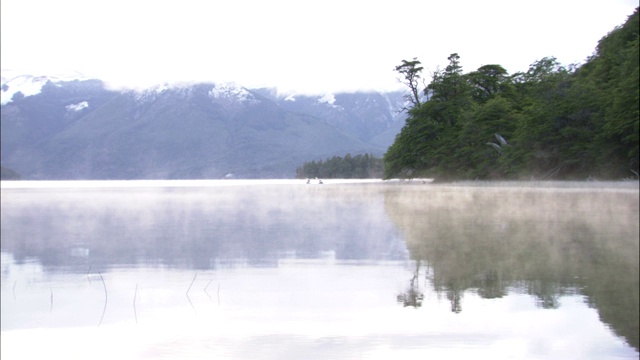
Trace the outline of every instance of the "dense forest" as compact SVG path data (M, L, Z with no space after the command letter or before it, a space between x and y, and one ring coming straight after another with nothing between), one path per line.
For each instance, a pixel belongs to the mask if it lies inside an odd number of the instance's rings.
M358 155L352 157L350 154L346 154L344 158L339 156L334 156L325 160L307 162L296 169L296 178L381 178L383 174L383 160L370 154Z
M546 57L531 64L528 71L509 74L500 64L486 65L464 74L459 54L450 54L447 68L433 72L430 83L423 87L422 68L420 60L403 61L396 69L410 90L407 97L409 115L403 128L384 156L384 177L432 177L438 180L469 179L612 179L637 178L639 170L639 30L637 8L623 25L616 28L600 40L594 53L583 65L562 66L554 57Z

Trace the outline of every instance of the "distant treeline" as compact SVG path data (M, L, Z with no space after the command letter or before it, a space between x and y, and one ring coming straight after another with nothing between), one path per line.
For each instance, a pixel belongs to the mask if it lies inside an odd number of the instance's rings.
M0 179L3 180L20 180L21 178L20 174L13 170L2 166L1 168L0 166Z
M384 156L385 177L431 177L442 180L469 179L583 179L591 177L604 179L637 178L639 171L639 30L637 8L624 25L617 27L599 41L596 51L584 64L563 66L553 57L547 57L532 63L528 71L509 74L502 66L495 64L485 65L472 72L463 73L459 54L450 54L448 66L432 73L430 83L423 89L422 64L415 58L396 67L410 91L407 97L409 114L406 124Z
M306 162L302 166L297 168L296 173L296 178L381 178L383 174L383 163L381 158L378 158L370 154L358 155L352 157L349 153L343 157L338 156L334 156L325 160Z

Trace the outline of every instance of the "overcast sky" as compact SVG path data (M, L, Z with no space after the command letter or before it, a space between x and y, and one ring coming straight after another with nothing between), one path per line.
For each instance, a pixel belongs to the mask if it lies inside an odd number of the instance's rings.
M581 63L594 51L598 41L616 26L623 24L638 5L638 0L428 0L134 0L1 0L1 65L3 70L40 75L77 71L87 76L100 78L115 86L144 86L156 83L180 81L233 81L247 87L277 86L284 92L327 92L397 88L401 86L393 69L404 59L418 58L424 65L426 77L438 67L444 68L451 53L458 52L465 73L487 64L500 64L510 72L525 71L531 63L546 56L555 56L562 64Z

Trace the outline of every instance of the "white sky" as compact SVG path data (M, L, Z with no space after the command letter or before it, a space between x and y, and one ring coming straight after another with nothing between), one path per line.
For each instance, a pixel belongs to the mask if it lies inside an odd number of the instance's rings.
M247 87L276 86L283 92L317 93L376 89L385 90L401 87L394 69L404 59L418 58L425 68L424 78L438 67L444 68L451 53L458 52L465 73L486 64L500 64L511 73L527 70L529 64L546 56L555 56L562 64L581 63L594 51L598 41L616 26L623 24L638 5L637 0L280 0L1 0L1 69L36 75L48 75L76 70L87 76L100 78L115 86L133 87L173 81L232 81Z

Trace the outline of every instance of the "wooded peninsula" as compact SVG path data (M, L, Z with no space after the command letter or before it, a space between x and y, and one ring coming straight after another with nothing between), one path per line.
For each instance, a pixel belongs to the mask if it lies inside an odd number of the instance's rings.
M546 57L533 63L527 71L510 74L499 64L486 65L464 74L459 54L450 54L446 69L433 71L429 84L424 86L421 63L418 59L404 60L395 69L409 89L407 100L408 117L404 126L384 156L384 178L402 178L429 177L438 180L477 179L611 179L639 178L639 31L637 8L624 24L614 29L600 40L595 51L584 64L563 66L553 57Z

